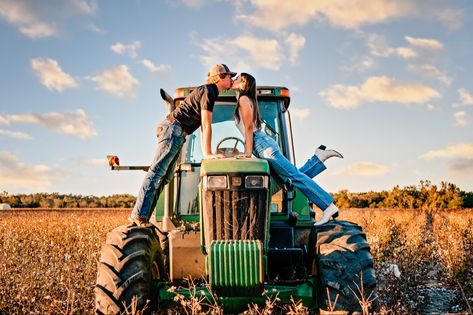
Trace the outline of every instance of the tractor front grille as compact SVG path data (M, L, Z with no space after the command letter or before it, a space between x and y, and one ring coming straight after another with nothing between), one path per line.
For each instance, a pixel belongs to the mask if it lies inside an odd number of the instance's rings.
M207 259L207 268L209 276L209 283L212 290L219 296L260 296L264 288L263 257L263 251L261 241L257 240L237 240L225 241L221 240L212 242L209 255Z
M265 244L265 240L267 220L267 207L268 189L259 189L251 190L247 190L208 190L204 191L203 206L203 211L205 238L205 242L207 247L215 240L261 240L262 244Z

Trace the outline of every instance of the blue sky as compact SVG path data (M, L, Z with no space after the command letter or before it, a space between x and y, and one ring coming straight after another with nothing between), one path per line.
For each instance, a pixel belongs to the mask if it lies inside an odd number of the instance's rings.
M424 178L436 184L445 181L456 183L462 190L473 191L473 105L472 26L473 2L468 0L448 1L385 0L279 1L255 0L105 1L83 0L0 0L0 38L2 42L0 64L0 189L13 193L51 192L102 195L121 193L136 194L145 172L111 172L106 165L105 155L113 153L119 156L122 164L143 165L150 162L155 150L155 127L165 116L165 107L159 96L159 89L163 88L172 94L175 88L203 84L210 65L225 62L233 71L253 73L259 85L283 85L291 90L291 110L297 164L301 165L320 143L340 151L346 158L328 160L327 169L316 181L330 193L345 189L355 192L390 189L395 185L403 186L417 184Z

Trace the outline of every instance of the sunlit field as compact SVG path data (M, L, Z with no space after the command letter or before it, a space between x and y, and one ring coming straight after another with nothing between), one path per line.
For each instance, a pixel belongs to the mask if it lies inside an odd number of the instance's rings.
M33 211L0 211L0 314L52 313L57 314L92 313L94 309L94 288L96 277L96 263L107 232L117 226L125 223L130 210ZM473 210L464 210L430 214L407 210L347 209L341 211L341 219L358 223L366 232L374 259L378 278L380 295L377 313L415 313L435 311L458 313L467 313L469 305L473 305Z

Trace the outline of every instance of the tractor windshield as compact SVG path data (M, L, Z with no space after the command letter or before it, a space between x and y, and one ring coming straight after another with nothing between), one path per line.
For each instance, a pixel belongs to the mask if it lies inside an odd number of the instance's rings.
M212 148L215 150L222 150L220 153L224 153L221 148L235 147L235 154L244 152L244 138L238 130L234 119L235 103L217 103L212 114ZM278 102L274 101L260 101L259 104L261 115L265 123L263 127L269 134L279 140L277 136L280 132L281 127L279 121L279 113ZM181 163L200 163L203 157L201 146L201 137L200 128L188 137L182 153ZM242 139L238 142L235 138ZM228 138L228 140L223 139Z
M203 157L201 146L201 133L199 128L194 133L188 136L181 153L181 158L180 162L181 166L184 164L189 166L179 168L179 192L176 202L176 211L181 215L194 215L198 214L198 187L200 179L200 164ZM212 146L213 150L217 150L221 153L228 153L230 149L232 154L244 153L244 138L239 131L236 126L234 118L235 106L235 102L220 102L215 105L212 117ZM263 130L275 139L281 147L282 136L282 126L281 122L282 112L282 105L281 100L259 100L259 105L261 116L264 121Z

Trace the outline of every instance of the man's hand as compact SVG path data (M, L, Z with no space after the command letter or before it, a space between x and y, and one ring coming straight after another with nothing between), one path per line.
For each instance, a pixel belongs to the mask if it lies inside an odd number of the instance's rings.
M204 159L218 159L227 158L222 154L216 153L218 154L211 154L204 156Z

